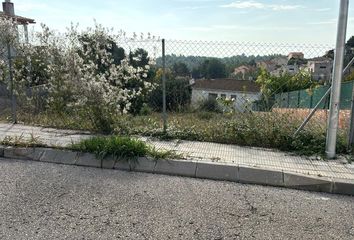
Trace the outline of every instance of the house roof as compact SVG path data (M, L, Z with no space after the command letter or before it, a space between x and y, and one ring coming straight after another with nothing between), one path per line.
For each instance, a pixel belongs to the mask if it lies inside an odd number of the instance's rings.
M16 15L12 16L9 15L4 13L5 12L0 11L0 17L9 18L11 18L18 23L24 25L30 24L34 24L36 20L28 18Z
M314 57L316 58L308 59L308 61L320 62L327 61L334 61L332 59L325 57Z
M293 55L301 55L301 56L305 54L302 52L290 52L288 55L288 56Z
M260 92L260 87L253 81L240 80L232 79L197 79L192 87L193 89L206 90L218 90L234 92L252 92L256 93Z

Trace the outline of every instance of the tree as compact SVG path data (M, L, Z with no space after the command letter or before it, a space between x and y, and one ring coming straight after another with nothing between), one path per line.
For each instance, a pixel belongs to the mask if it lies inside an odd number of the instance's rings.
M347 47L354 48L354 36L353 36L347 41L346 45Z
M139 48L134 51L135 52L130 52L129 55L129 60L131 65L136 68L138 67L142 67L143 68L147 65L149 65L149 62L150 60L148 56L148 52L145 50L141 48Z
M224 78L227 76L226 65L219 60L215 58L211 58L213 59L208 59L204 61L200 67L200 71L202 76L208 79Z
M176 62L178 63L174 63L172 67L173 74L176 76L186 77L190 75L190 72L186 64L182 62Z
M171 70L166 70L166 100L167 110L172 111L178 111L189 105L191 101L192 90L189 82L189 78L183 77L176 77ZM154 82L159 85L151 92L149 99L149 105L153 110L158 111L162 111L162 69L159 69L156 73Z
M261 69L258 77L256 81L260 86L263 97L267 104L271 102L275 95L279 93L299 90L311 88L317 85L319 83L314 82L311 77L310 73L306 71L301 71L294 75L289 75L291 74L286 73L280 76L276 76L272 75L265 69Z

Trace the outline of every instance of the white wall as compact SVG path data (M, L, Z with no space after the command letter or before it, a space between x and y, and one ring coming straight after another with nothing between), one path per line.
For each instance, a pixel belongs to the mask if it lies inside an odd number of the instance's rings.
M207 100L209 98L209 94L217 94L217 97L222 97L223 94L227 97L225 98L231 98L236 95L235 104L235 109L238 111L243 112L247 109L250 109L252 106L252 102L256 101L261 99L261 93L252 93L238 92L222 91L204 90L196 89L192 89L192 105L194 106L198 106L203 100Z

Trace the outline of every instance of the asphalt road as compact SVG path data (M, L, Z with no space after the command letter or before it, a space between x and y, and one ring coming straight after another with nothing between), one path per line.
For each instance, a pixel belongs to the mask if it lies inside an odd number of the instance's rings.
M217 239L354 239L354 197L314 193L267 187L176 177L59 165L45 163L7 160L0 159L0 239L47 239Z

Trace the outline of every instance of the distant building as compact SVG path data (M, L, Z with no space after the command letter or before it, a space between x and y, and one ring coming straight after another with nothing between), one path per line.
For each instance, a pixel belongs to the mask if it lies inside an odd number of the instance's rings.
M268 71L268 72L272 72L278 69L287 64L288 60L286 57L277 57L270 60L265 61L261 61L256 63L258 68L262 68Z
M280 67L270 72L271 75L274 76L280 77L281 76L284 74L288 74L293 75L297 74L300 70L300 68L299 66L295 64L296 65L283 65Z
M30 24L34 24L36 20L29 18L24 17L16 15L15 16L15 12L14 3L13 3L9 0L4 0L6 1L2 3L2 7L3 11L0 11L0 18L5 18L14 20L18 25L23 27L24 32L24 36L25 42L29 43L28 42L28 25Z
M234 105L236 110L243 112L251 108L253 102L261 98L260 88L254 81L250 81L230 79L216 79L212 80L206 79L199 79L194 81L194 83L192 86L192 104L196 106L201 102L208 99L225 98L234 99L235 101Z
M304 53L300 52L290 52L288 55L288 60L293 59L304 59Z
M257 68L252 66L247 65L243 65L234 69L233 75L238 79L241 80L254 80L254 76L252 76L256 74L254 74L257 70Z
M319 57L317 58L309 59L308 61L307 68L308 70L311 74L313 79L317 81L329 81L331 78L332 73L333 69L333 60L329 58L323 57Z

